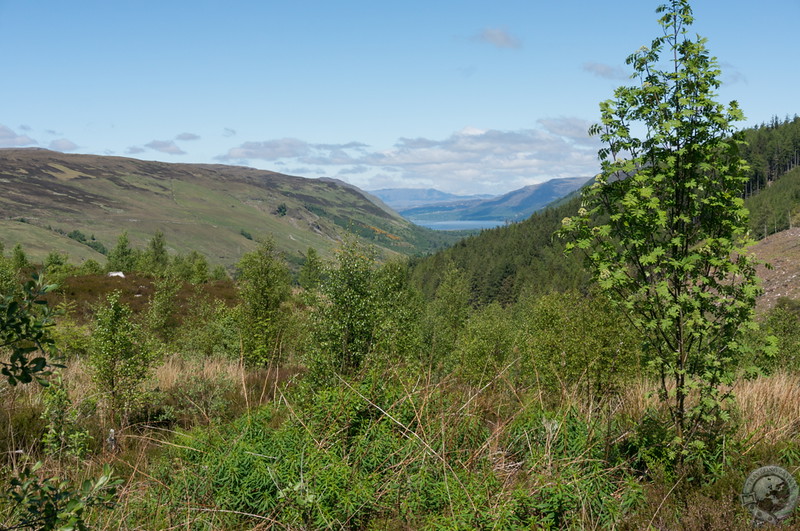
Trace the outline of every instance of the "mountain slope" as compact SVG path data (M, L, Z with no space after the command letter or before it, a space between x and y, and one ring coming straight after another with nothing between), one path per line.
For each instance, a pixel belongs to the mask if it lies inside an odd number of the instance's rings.
M290 262L299 263L309 246L327 255L346 234L356 234L377 246L383 255L424 253L455 241L459 235L440 233L415 226L388 208L379 207L356 188L333 180L309 179L249 168L220 165L176 164L143 161L129 158L66 154L39 149L0 149L0 240L8 247L18 242L31 249L34 259L51 250L69 252L73 259L95 258L102 261L102 255L90 249L75 255L75 242L64 235L77 229L110 248L123 230L127 230L134 246L141 246L158 230L162 230L173 253L196 250L206 255L213 264L233 265L242 254L255 246L254 239L271 236Z
M412 279L428 298L433 296L450 264L460 269L470 281L474 305L484 305L494 301L505 303L517 300L521 293L543 294L572 288L579 289L588 286L589 277L583 269L577 252L565 257L563 251L565 243L552 235L559 228L564 217L574 215L580 205L580 196L574 193L571 198L558 204L537 212L522 222L487 230L460 241L456 245L430 256L412 261Z
M755 194L745 199L745 205L750 212L750 230L754 238L759 239L769 235L797 225L800 220L800 166L785 173Z

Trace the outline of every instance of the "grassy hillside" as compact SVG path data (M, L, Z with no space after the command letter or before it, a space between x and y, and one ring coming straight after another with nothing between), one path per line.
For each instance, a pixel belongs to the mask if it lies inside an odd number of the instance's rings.
M309 179L249 168L219 165L172 164L117 157L65 154L38 149L0 149L0 239L8 248L20 242L35 260L52 251L67 252L74 262L92 258L102 261L103 255L65 236L76 229L111 248L122 230L127 230L133 246L141 246L158 230L163 231L172 252L200 251L214 264L232 265L245 252L254 248L256 239L271 236L292 264L300 262L306 250L312 246L325 256L347 234L355 234L377 246L383 255L426 253L456 241L461 235L437 232L413 225L391 210L377 206L358 189L335 180Z

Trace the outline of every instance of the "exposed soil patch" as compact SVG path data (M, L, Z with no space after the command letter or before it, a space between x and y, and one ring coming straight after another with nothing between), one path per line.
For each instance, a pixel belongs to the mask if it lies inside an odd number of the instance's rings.
M780 297L789 297L795 299L800 299L800 228L793 228L769 236L759 242L752 248L758 259L772 265L771 270L764 265L758 267L758 274L762 281L763 294L759 299L757 305L757 311L765 311L773 307Z

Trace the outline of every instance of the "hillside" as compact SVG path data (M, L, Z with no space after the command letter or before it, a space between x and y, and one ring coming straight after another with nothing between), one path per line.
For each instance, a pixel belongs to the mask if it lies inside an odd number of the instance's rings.
M41 149L0 149L0 240L8 248L19 242L35 260L52 251L67 252L72 260L104 259L100 253L65 236L76 229L111 249L122 230L127 230L133 246L141 246L158 230L164 231L171 252L200 251L212 262L228 266L237 262L243 253L254 248L256 239L271 236L290 263L299 263L308 247L327 255L346 234L355 234L377 246L383 255L424 253L448 245L459 238L458 234L436 232L414 225L386 207L381 208L356 188L331 179L309 179L249 168L222 165L176 164L143 161L129 158L59 153Z
M752 249L755 255L763 262L770 264L769 268L762 264L758 269L758 276L761 277L763 293L759 299L757 306L759 310L767 310L774 307L779 298L784 297L800 300L800 228L795 227L769 236L759 241Z
M800 167L796 167L770 182L756 194L749 196L744 202L750 213L750 230L754 238L759 239L774 233L782 231L798 224L800 209Z
M485 231L432 256L415 261L413 277L428 297L432 296L448 263L454 264L465 272L470 281L473 294L473 303L481 305L494 301L508 302L516 300L522 292L544 293L572 288L587 288L589 279L577 255L564 256L562 242L553 236L564 217L574 215L580 204L580 195L576 192L556 201L522 222ZM800 210L800 168L795 168L756 194L747 198L745 204L750 211L750 225L753 236L761 239L751 249L759 261L771 264L772 269L760 265L757 273L762 280L763 294L758 301L757 308L759 312L772 308L780 297L800 298L800 231L798 217ZM769 237L763 238L764 224L768 225Z
M577 253L566 257L563 252L563 242L552 235L560 227L562 218L575 214L580 204L580 198L576 193L568 199L561 201L555 206L537 212L524 221L484 231L461 241L451 247L433 255L416 260L412 264L412 279L428 297L432 297L441 281L449 263L464 271L469 281L474 305L483 305L495 301L506 303L515 301L522 292L541 294L573 288L582 288L588 285L588 276L582 268Z
M506 221L517 221L528 218L532 213L543 208L552 202L567 195L585 184L590 179L587 177L572 177L574 178L553 179L543 183L527 186L500 196L486 199L464 199L397 210L406 218L420 224L425 224L429 222L498 220L499 224Z

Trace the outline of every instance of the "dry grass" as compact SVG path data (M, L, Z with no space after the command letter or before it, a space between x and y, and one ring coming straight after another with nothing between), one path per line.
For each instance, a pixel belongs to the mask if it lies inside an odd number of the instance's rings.
M529 489L545 488L534 480L530 470L538 470L546 480L549 470L556 470L551 452L544 451L539 461L526 467L520 457L508 452L503 444L507 429L518 415L521 405L535 395L532 391L524 396L500 378L482 388L467 388L457 381L433 382L421 375L417 380L407 381L407 394L386 411L393 416L400 405L414 398L415 428L404 426L404 431L421 442L436 462L446 466L473 466L485 457L509 493L512 487L530 481ZM734 389L740 421L739 437L750 437L750 443L796 440L800 426L800 375L780 373L750 381L739 381ZM620 528L695 529L746 529L750 522L736 499L721 499L717 492L691 491L687 507L674 500L673 484L655 481L646 485L644 508L630 519L620 523ZM154 370L147 387L167 390L180 387L191 376L212 382L222 379L234 382L241 408L253 408L278 396L281 384L297 374L297 370L247 369L236 360L216 358L186 358L175 354L167 356ZM126 480L117 512L100 514L99 529L119 528L122 515L134 511L126 504L148 496L154 480L148 472L162 445L170 445L169 431L130 431L124 452L115 455L99 452L85 462L81 470L68 470L56 462L48 463L48 470L81 479L97 474L102 462L112 462L118 474ZM586 399L577 389L564 390L562 409L570 409L586 419L620 416L635 424L643 419L647 411L662 407L657 396L657 383L641 377L626 384L615 397L601 403ZM461 424L465 418L480 419L488 431L467 454L458 454L459 460L451 460L439 442L451 440L464 429ZM3 416L18 415L27 408L33 412L42 405L38 386L21 386L17 388L0 388L0 404L6 409ZM74 403L93 398L93 386L85 361L76 358L62 373ZM450 470L456 488L467 488L457 483L459 475ZM735 488L726 484L718 489L734 492ZM508 500L502 497L495 502L500 506ZM26 451L35 453L29 442ZM589 514L585 522L594 523Z
M800 433L800 374L779 373L769 376L760 377L751 381L741 381L735 389L735 397L741 417L741 435L756 435L758 439L774 440L795 439Z
M172 388L188 376L198 376L210 380L214 380L222 376L226 377L235 382L242 382L247 370L237 361L219 358L199 359L188 360L178 355L174 355L169 357L155 369L152 380L154 386L164 389Z

